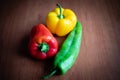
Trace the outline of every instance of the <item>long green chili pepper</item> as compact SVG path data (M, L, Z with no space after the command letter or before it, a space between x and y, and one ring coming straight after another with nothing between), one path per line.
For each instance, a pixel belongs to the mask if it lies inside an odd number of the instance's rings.
M54 66L53 70L49 75L45 76L44 75L44 79L47 79L56 73L60 72L58 73L63 74L65 74L73 65L76 60L77 57L80 49L80 46L82 38L82 26L80 22L78 21L77 20L76 26L73 31L70 32L70 33L64 42L60 50L57 54L54 61Z

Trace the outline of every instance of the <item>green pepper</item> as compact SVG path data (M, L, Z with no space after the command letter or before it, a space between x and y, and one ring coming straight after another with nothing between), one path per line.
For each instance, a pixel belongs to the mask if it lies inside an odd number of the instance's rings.
M82 26L80 22L78 21L77 20L76 26L73 30L73 32L72 30L66 39L63 43L61 49L60 50L55 57L54 63L53 67L54 65L53 71L48 75L43 78L46 79L50 77L56 73L64 74L72 67L75 62L79 52L80 48L80 46L82 38Z

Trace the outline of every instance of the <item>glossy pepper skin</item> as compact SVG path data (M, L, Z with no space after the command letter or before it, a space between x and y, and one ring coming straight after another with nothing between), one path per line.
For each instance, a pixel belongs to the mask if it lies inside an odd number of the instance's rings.
M72 32L71 31L67 38L64 42L61 48L58 52L56 56L55 55L54 66L53 64L54 67L52 72L48 75L44 77L46 79L50 77L56 73L63 74L64 74L72 67L75 62L78 55L80 49L80 45L82 40L82 26L80 22L77 22L76 26Z
M57 41L50 32L43 24L39 24L39 25L33 27L31 31L30 38L29 47L29 51L32 56L37 59L41 59L44 60L44 59L52 57L56 55L58 48L58 42Z
M60 4L57 4L58 8L57 8L54 10L48 13L46 21L46 24L49 30L53 33L59 36L63 36L67 35L70 31L72 31L76 24L77 20L77 18L75 14L72 10L68 9L63 9Z

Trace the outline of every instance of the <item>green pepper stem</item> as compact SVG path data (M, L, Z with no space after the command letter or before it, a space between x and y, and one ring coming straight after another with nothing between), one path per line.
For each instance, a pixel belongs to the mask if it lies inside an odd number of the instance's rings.
M54 75L57 71L58 70L53 70L50 74L43 77L45 79L47 79Z
M38 50L40 50L42 52L47 52L49 49L49 47L47 43L44 42L38 45Z
M59 4L56 5L58 6L60 10L60 14L58 16L61 20L62 18L63 20L64 16L62 13L62 6Z

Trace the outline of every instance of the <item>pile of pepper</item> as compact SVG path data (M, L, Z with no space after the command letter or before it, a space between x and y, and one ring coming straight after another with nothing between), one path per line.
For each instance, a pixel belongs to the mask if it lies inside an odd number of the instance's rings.
M43 60L45 59L54 57L53 69L49 75L42 77L45 79L47 79L53 75L57 73L64 74L72 67L75 62L79 52L80 48L80 46L82 38L82 26L80 22L76 20L78 19L77 18L75 14L72 10L68 9L63 9L60 4L57 4L58 7L54 10L48 13L46 21L46 28L43 24L39 24L33 27L30 34L29 49L29 51L32 57ZM56 39L52 34L56 34L56 35L61 37L62 36L66 36L68 34L67 38L66 38L61 47L58 52L58 43Z

